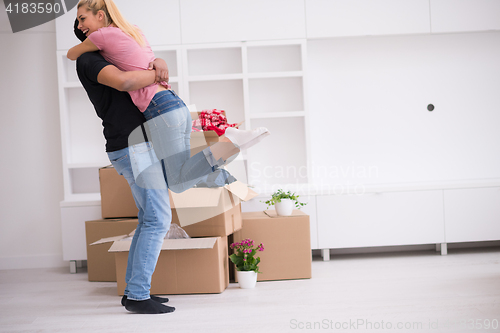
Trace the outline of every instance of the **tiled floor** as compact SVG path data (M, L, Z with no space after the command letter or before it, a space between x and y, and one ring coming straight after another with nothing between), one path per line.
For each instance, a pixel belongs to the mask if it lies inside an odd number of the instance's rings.
M244 290L233 284L222 294L198 295L170 295L170 304L178 309L174 313L161 315L140 315L128 313L120 304L120 297L116 295L116 283L88 282L86 273L69 274L68 269L41 269L0 271L0 332L83 332L87 333L110 332L183 332L335 332L457 332L462 321L470 328L473 320L476 329L465 330L472 332L500 332L500 247L491 248L450 250L448 256L440 256L434 251L424 251L399 253L335 255L327 262L313 258L313 279L267 282L258 282L256 289Z

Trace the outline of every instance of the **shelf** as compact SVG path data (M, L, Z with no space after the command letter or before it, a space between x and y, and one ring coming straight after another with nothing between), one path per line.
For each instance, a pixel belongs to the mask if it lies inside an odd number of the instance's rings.
M248 78L253 79L277 78L298 77L302 77L303 75L303 71L285 71L283 72L269 72L249 73L247 74Z
M193 82L210 81L217 81L243 79L243 74L239 73L237 74L233 74L213 75L205 75L191 76L187 77L187 81Z
M73 194L60 203L61 208L62 207L80 206L93 205L100 205L101 201L101 197L100 193L86 193L84 194Z
M69 81L71 82L66 82L61 85L65 88L83 88L83 87L80 81Z
M78 163L68 163L67 167L70 169L74 169L93 168L101 168L111 164L112 163L108 160L100 162Z
M254 113L249 117L252 119L274 118L279 118L300 117L305 117L306 114L305 111L289 111L285 112L279 112L259 113Z

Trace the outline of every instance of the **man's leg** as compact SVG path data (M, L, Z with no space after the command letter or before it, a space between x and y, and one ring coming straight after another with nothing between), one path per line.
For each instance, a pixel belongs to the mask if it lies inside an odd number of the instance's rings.
M167 186L160 163L150 157L155 156L150 143L142 143L127 148L121 151L108 154L117 171L127 179L131 188L134 199L139 210L139 223L133 238L129 253L126 277L126 285L125 296L127 296L126 307L128 311L143 313L161 313L172 312L175 308L162 305L150 299L151 277L154 271L164 237L170 226L171 218L171 212ZM139 169L140 177L136 181L133 173ZM147 186L138 186L137 181L141 182Z

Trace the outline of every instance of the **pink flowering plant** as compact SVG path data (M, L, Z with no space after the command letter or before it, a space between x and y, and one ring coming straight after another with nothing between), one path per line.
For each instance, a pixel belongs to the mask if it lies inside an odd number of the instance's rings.
M261 273L258 269L258 265L260 262L260 257L254 257L258 251L264 251L264 247L262 243L254 248L254 241L250 239L246 239L238 243L239 242L231 243L230 247L236 252L229 256L230 260L235 264L238 271L254 271L257 273Z

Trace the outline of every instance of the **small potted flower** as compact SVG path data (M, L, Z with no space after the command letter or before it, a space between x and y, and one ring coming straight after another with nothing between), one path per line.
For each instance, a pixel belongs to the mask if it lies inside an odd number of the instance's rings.
M294 206L299 209L308 203L302 203L298 201L299 196L294 193L289 192L285 192L281 189L279 189L274 193L273 193L270 199L264 202L268 205L266 209L269 209L269 207L275 205L277 215L284 216L291 216Z
M235 252L229 256L230 260L235 264L237 270L236 272L238 281L240 288L246 289L255 287L257 280L257 273L261 273L258 269L258 265L260 262L260 257L255 257L256 253L265 249L261 242L257 247L254 248L254 242L250 239L246 239L242 241L233 243L230 246Z

